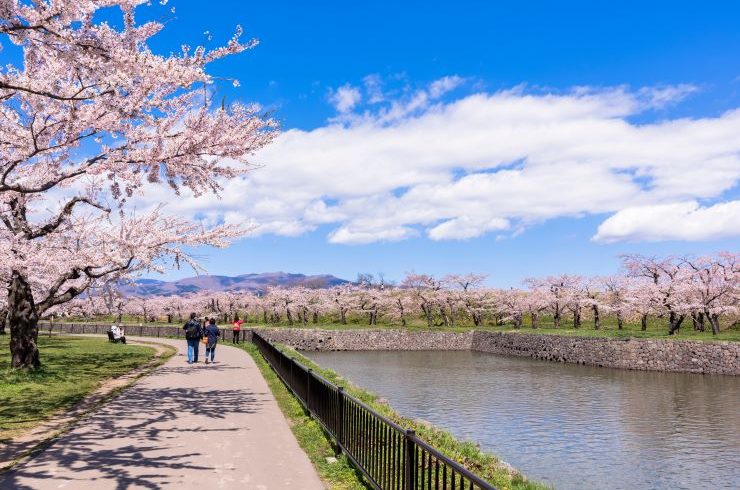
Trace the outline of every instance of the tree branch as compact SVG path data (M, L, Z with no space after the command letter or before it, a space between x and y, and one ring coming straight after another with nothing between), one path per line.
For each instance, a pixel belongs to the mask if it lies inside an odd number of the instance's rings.
M82 197L75 197L67 202L55 219L42 227L30 232L26 234L26 238L29 240L45 236L54 231L70 216L76 204L81 203L85 203L104 212L109 213L110 209L103 206L90 199Z

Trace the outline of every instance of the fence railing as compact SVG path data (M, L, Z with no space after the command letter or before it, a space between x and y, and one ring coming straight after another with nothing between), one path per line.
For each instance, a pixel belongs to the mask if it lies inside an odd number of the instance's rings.
M67 323L42 321L38 325L40 335L57 333L58 334L68 333L77 334L103 334L110 329L111 323ZM126 336L163 337L184 337L184 331L181 325L156 325L146 324L142 325L128 324L122 325ZM222 341L232 341L235 334L239 336L237 340L244 342L250 340L251 330L248 326L243 328L237 333L229 326L219 328Z
M342 387L338 387L292 358L286 355L256 332L252 332L252 340L268 363L302 404L336 442L337 446L364 475L375 489L412 490L471 490L475 489L496 490L488 483L416 436L413 430L406 430L357 399L345 393Z

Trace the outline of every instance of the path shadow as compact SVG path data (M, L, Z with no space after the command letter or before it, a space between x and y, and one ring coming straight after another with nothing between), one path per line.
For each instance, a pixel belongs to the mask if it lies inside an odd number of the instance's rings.
M57 439L27 461L0 476L0 489L24 489L39 488L25 484L24 479L45 480L44 487L57 487L76 488L75 481L89 483L91 479L109 484L114 480L116 489L141 488L159 488L166 485L182 485L187 471L213 469L208 463L209 455L200 451L198 441L205 437L219 438L236 437L236 432L246 430L240 427L211 427L209 423L236 413L255 413L261 410L267 394L250 392L243 389L216 389L183 387L153 388L135 384L118 397L78 423L72 432ZM164 366L150 376L161 376L193 367Z

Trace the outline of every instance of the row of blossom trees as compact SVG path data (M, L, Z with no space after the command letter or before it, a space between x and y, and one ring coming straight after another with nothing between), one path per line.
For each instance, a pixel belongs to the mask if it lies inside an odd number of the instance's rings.
M56 311L60 314L92 317L100 315L135 316L147 321L166 317L169 322L181 321L192 311L230 321L238 317L256 322L305 325L331 321L347 324L352 319L374 325L383 322L405 326L413 319L421 319L431 328L437 325L453 327L463 323L482 327L487 321L502 326L506 321L518 329L528 322L532 328L539 328L543 316L551 318L555 328L560 328L566 319L576 329L588 321L599 330L606 316L616 318L617 328L622 329L626 322L639 322L645 331L649 316L664 318L670 334L674 334L685 321L690 320L694 329L702 331L708 328L715 334L719 333L722 315L733 321L737 317L740 292L740 254L722 252L712 256L693 258L655 258L633 255L623 257L623 274L610 276L588 277L567 274L527 279L523 289L501 289L484 287L485 276L477 274L453 275L437 278L423 274L408 274L399 285L390 285L367 274L360 275L355 283L325 289L313 287L271 288L259 293L233 291L221 292L203 292L183 296L123 297L112 288L100 290L98 294L71 302Z

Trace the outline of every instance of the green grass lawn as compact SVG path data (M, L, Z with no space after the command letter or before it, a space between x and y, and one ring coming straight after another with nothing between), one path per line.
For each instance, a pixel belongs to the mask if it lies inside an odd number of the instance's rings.
M584 320L580 328L573 328L572 318L564 318L559 329L554 328L552 317L540 317L539 328L531 329L529 318L525 318L524 325L518 329L514 328L513 324L495 325L489 322L480 327L464 324L453 328L441 326L433 326L431 331L442 331L463 332L474 330L493 332L515 331L524 333L623 338L654 338L672 340L729 341L740 341L740 327L732 324L729 320L722 323L722 329L718 335L713 335L709 326L705 332L695 331L692 326L691 319L685 320L680 329L675 335L668 335L667 321L661 318L649 317L647 325L647 330L642 332L640 323L633 323L625 322L622 331L617 328L616 318L608 316L602 319L602 324L599 330L594 329L592 321ZM366 329L370 328L385 329L404 329L415 332L430 331L425 322L417 319L410 320L405 328L395 324L389 324L385 323L374 326L355 320L345 325L337 323L308 323L307 328L314 328L338 330ZM287 324L267 324L250 322L247 326L287 327ZM301 324L296 323L290 328L304 328Z
M122 375L152 359L157 351L150 347L108 343L107 339L78 337L39 337L39 344L42 367L36 371L17 371L10 369L9 335L0 336L0 434L0 443L50 418L55 414L67 409L95 390L103 380Z

